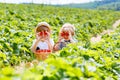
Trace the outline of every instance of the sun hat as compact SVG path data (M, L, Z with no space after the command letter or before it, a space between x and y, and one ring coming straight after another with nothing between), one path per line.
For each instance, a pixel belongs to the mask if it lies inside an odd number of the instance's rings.
M36 27L35 32L39 32L39 28L43 27L47 27L49 30L50 32L50 25L46 22L42 22L38 23Z

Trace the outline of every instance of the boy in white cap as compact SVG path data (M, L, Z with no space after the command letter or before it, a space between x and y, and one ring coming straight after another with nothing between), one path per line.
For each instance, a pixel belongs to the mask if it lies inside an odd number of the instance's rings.
M40 24L39 22L35 30L36 39L33 41L33 45L31 46L31 50L34 54L35 53L37 59L42 60L46 59L49 53L51 53L54 45L54 43L53 39L50 38L51 31L50 26L48 23L44 22L40 22Z

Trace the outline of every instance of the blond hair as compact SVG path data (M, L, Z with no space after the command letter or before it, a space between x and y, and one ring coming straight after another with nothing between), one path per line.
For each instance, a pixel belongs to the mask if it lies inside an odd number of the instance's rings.
M75 34L75 29L74 25L73 25L69 23L65 23L62 27L60 31L60 33L63 31L69 30L71 33L73 37Z

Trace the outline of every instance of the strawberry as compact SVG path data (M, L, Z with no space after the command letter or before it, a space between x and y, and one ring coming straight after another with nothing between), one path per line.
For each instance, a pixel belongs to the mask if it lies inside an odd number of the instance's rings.
M39 35L42 36L44 34L41 32L39 32Z
M69 33L68 32L64 33L66 32L62 32L61 35L62 36L69 36Z
M66 36L70 36L69 35L68 31L67 33L65 33Z
M42 50L41 48L40 52L44 52L43 48Z
M47 35L47 33L48 32L44 31L44 35Z
M46 49L42 51L44 52L48 51L46 50Z
M61 32L61 36L64 36L66 34L62 33Z
M47 50L47 52L51 52L51 50Z

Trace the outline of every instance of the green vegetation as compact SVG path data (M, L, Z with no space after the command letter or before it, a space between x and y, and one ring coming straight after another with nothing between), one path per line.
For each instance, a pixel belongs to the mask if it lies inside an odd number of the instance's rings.
M88 79L93 80L116 80L120 79L120 30L120 26L116 29L117 30L109 35L106 35L108 34L102 36L102 40L100 42L96 43L95 44L90 42L91 37L100 33L104 30L111 28L113 23L120 18L120 12L115 11L111 11L89 10L77 9L65 8L61 8L49 6L40 5L28 4L26 5L22 4L16 5L18 4L0 4L0 16L1 14L0 21L0 80L42 80L62 80L66 79L71 80L83 80ZM75 36L79 43L75 44L71 44L67 47L56 53L52 53L49 57L49 58L44 61L40 61L38 66L35 64L31 67L29 67L29 64L20 68L16 70L16 66L17 66L21 63L29 62L35 59L34 55L33 54L30 50L30 48L32 44L32 42L35 38L34 33L34 29L37 24L42 21L44 21L48 22L51 26L52 32L52 36L55 41L57 41L58 33L60 28L64 23L69 22L75 25L76 29L76 36Z

